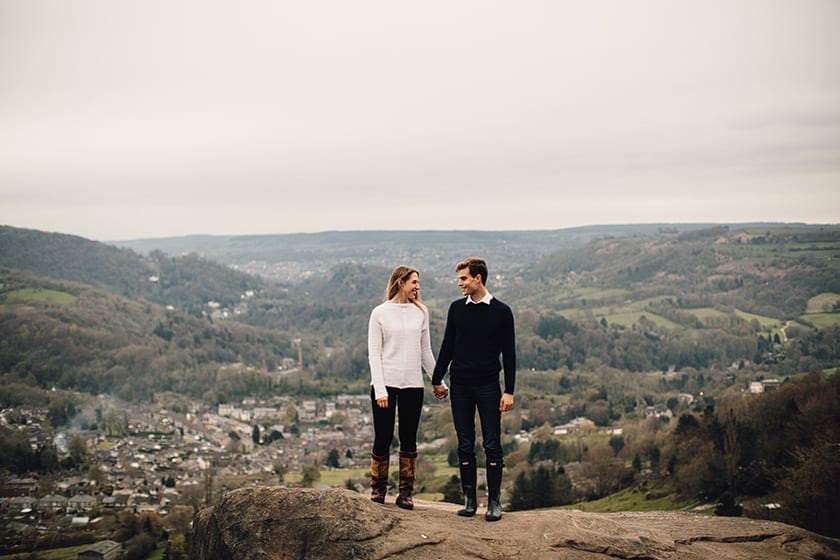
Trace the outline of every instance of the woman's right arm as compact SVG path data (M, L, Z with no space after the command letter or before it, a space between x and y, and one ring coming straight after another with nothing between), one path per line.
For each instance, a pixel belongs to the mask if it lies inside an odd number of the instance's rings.
M379 321L375 309L371 314L369 322L368 335L368 347L369 361L371 373L371 383L374 389L374 397L377 401L382 398L387 398L387 391L384 378L384 373L382 363L382 352L383 336L381 323Z

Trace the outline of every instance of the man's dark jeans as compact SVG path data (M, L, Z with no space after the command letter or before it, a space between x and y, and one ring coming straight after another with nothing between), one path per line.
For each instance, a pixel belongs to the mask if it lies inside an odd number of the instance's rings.
M450 390L450 399L454 425L458 441L458 456L460 461L475 461L475 411L478 410L482 435L484 452L487 462L502 461L503 453L500 437L501 427L501 414L499 407L502 393L498 381L493 383L478 385L464 385L452 379Z

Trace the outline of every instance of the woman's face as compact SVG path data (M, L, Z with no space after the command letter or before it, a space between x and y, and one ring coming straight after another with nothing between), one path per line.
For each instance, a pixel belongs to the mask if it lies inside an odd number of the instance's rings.
M402 293L408 301L414 301L419 297L420 287L420 281L418 272L413 272L410 276L401 286L401 291Z

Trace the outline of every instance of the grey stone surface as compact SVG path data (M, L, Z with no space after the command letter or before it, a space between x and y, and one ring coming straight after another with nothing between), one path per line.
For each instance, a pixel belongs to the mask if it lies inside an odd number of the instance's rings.
M320 490L259 487L233 491L223 496L214 507L202 510L195 516L192 560L292 560L395 559L420 560L503 559L566 560L649 559L653 560L840 559L840 540L827 538L796 527L775 522L738 518L715 517L688 512L634 512L599 514L570 510L546 510L506 513L500 522L486 523L481 508L475 518L456 517L457 505L417 500L414 512L395 508L392 496L384 506L372 503L367 496L341 489Z

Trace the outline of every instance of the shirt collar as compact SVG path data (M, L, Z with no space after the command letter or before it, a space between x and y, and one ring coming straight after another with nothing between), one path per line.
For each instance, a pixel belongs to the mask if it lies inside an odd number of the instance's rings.
M478 304L483 303L489 305L493 297L489 291L486 291L484 296L481 300L477 301L473 301L469 295L465 297L465 304L469 305L470 304Z

